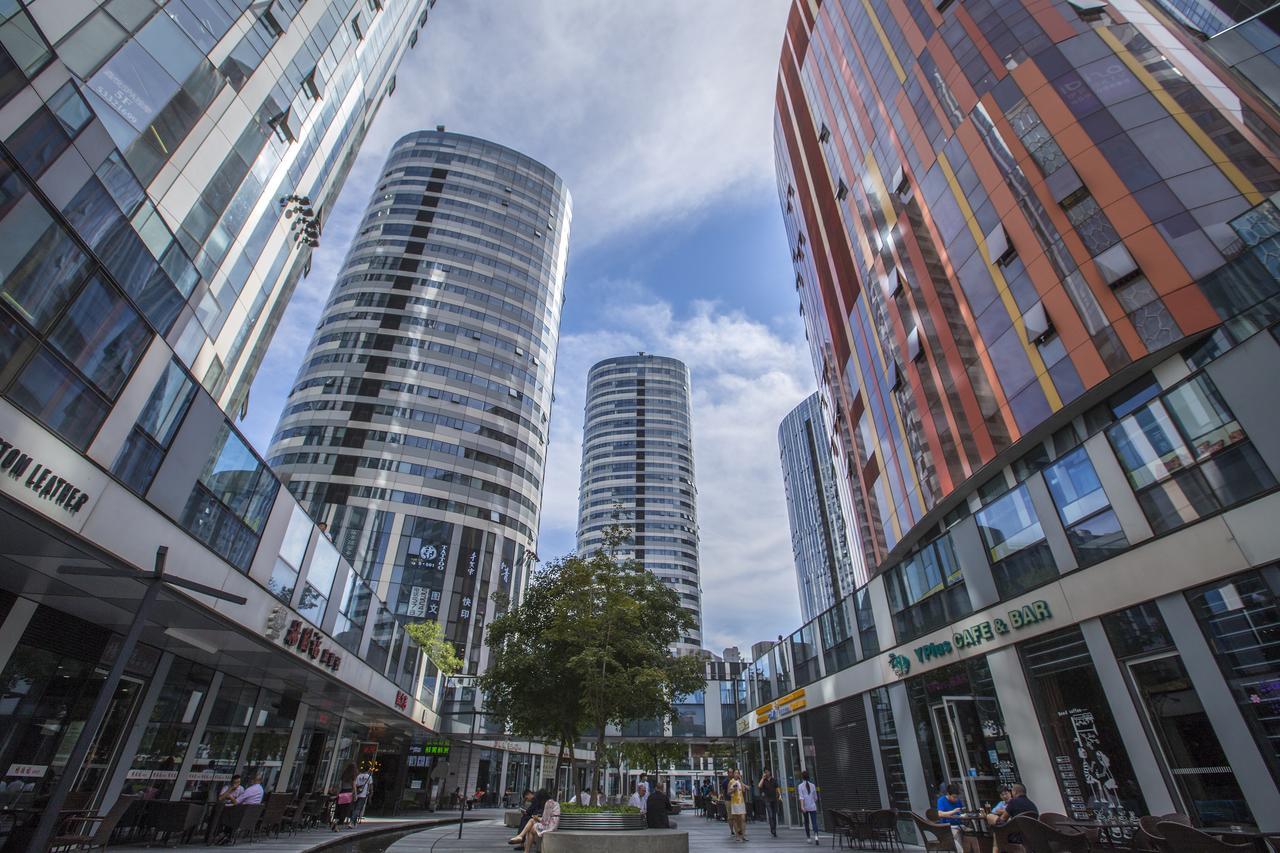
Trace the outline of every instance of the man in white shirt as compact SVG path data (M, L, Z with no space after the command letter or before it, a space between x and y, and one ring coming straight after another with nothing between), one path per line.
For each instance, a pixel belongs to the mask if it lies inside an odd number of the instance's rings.
M572 801L573 803L582 806L588 806L592 805L592 797L589 790L583 789Z
M219 791L218 800L227 803L233 803L236 799L244 790L241 784L241 776L238 774L234 774L228 784Z
M263 801L264 792L260 775L256 774L252 777L252 784L241 792L235 799L235 805L248 805L259 804Z
M365 769L354 779L355 791L355 798L353 814L353 822L358 823L362 820L371 790L373 781L372 775Z
M629 806L638 808L642 814L646 811L648 791L648 785L644 782L639 782L636 787L635 791L628 802Z

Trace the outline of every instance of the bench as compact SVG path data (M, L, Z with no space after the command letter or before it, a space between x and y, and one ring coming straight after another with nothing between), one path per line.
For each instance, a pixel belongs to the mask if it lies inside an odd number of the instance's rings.
M604 850L614 853L689 853L689 833L684 830L653 829L624 831L556 830L542 836L541 853L599 853Z
M505 810L503 819L505 827L513 828L519 830L521 827L521 818L524 813L520 810L517 809L513 810Z

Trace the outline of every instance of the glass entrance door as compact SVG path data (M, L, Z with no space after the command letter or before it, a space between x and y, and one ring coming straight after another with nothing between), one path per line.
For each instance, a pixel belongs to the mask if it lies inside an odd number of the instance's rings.
M1221 744L1181 661L1175 653L1128 662L1129 673L1166 766L1189 813L1205 826L1255 823L1240 786L1227 760Z
M95 736L85 762L78 771L66 808L82 808L96 805L103 783L107 780L123 746L125 732L129 731L145 688L144 681L125 676L117 687L106 716ZM75 742L65 737L59 751L65 750L68 755ZM78 736L79 729L69 729L68 736L73 732Z
M930 706L935 738L948 785L963 792L963 799L970 808L997 803L1003 769L1012 765L998 707L994 699L971 696L944 696L941 701Z

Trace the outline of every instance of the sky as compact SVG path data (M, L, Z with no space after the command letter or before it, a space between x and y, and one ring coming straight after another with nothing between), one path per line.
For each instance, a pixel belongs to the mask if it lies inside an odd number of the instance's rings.
M294 376L388 149L403 133L439 125L516 148L557 171L573 194L574 208L538 552L545 559L574 551L585 383L588 367L604 357L643 351L680 358L690 366L703 597L704 645L714 651L776 637L800 627L800 611L776 438L780 419L815 389L777 197L772 137L773 101L788 0L439 0L417 45L399 68L396 94L383 104L338 202L328 217L311 274L298 287L252 389L250 410L242 428L264 453Z

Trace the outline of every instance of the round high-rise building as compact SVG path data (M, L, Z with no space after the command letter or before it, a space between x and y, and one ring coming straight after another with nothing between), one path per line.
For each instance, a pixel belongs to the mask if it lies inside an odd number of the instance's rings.
M353 580L349 619L364 619L359 603L362 583L374 588L395 612L380 619L435 619L445 626L448 637L466 648L466 673L480 669L480 627L494 614L488 600L499 588L518 600L537 536L571 214L569 192L553 171L514 150L481 139L440 131L406 134L393 148L310 345L272 442L269 461L312 514L328 523L330 535L363 577Z
M680 655L701 650L701 596L698 555L698 535L690 407L690 379L687 365L673 358L642 353L602 360L589 370L585 412L579 510L578 551L587 554L602 546L604 529L616 521L635 531L628 548L619 549L619 557L633 558L677 592L683 605L697 617L697 625L673 649Z

